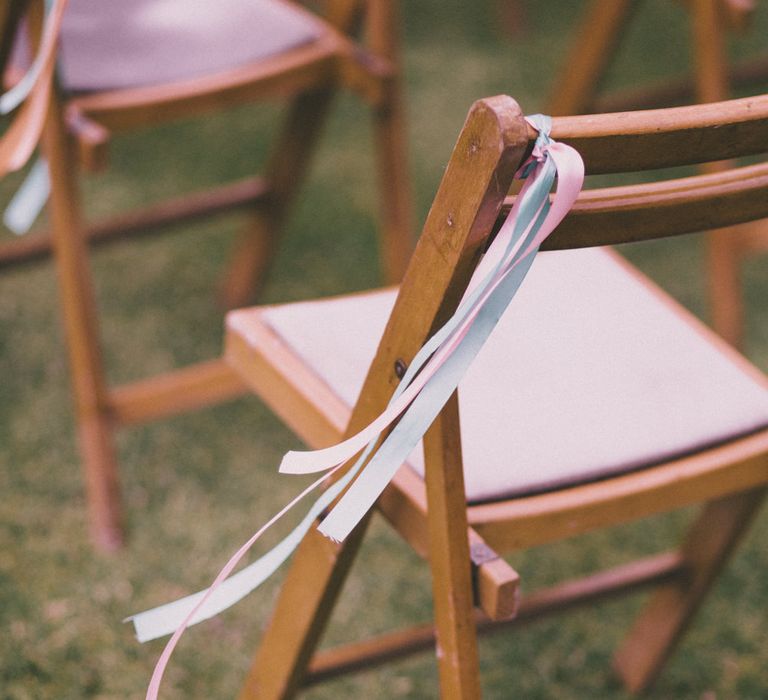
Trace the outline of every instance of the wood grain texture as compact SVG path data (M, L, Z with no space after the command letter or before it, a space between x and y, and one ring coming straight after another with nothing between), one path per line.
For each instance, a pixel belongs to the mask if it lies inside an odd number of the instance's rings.
M553 123L552 138L572 145L583 157L589 174L617 173L695 164L764 153L768 142L768 94L735 100L674 108L557 118Z
M425 437L426 481L406 467L399 471L376 505L390 523L432 566L437 630L425 626L354 644L318 656L304 675L313 647L360 541L362 527L348 548L331 550L313 536L305 541L307 552L292 571L249 680L249 692L264 692L284 654L290 658L277 674L284 678L276 697L291 697L301 681L312 682L425 648L437 640L443 697L478 697L475 632L498 627L472 609L475 604L497 618L516 613L501 625L514 624L651 585L660 585L660 603L653 603L616 662L630 688L645 688L656 676L758 507L768 480L768 428L661 464L587 484L486 504L465 504L461 475L460 418L454 396ZM484 245L496 227L515 171L530 148L532 138L514 101L500 96L475 104L458 140L346 433L359 429L382 410L397 383L396 363L406 366L423 342L452 312ZM619 220L627 224L620 240L634 240L676 233L675 227L699 226L692 212L697 206L709 222L731 220L740 200L750 218L765 214L766 166L755 166L659 183L603 189L584 193L551 247L576 247L608 241ZM704 517L723 521L722 535L701 537L704 525L695 525L682 548L530 594L517 605L517 575L498 555L698 503L707 503ZM228 330L229 356L253 388L304 438L317 445L338 436L349 410L262 321L258 309L232 314ZM631 134L666 163L670 155L659 148L660 139L686 131L691 142L728 131L724 120L734 117L738 142L727 148L753 150L766 126L766 99L723 103L720 123L709 107L667 111L660 115L603 115L588 119L554 119L553 132L578 135L597 151L613 149L622 140L627 120L635 123ZM647 288L685 322L759 383L768 386L768 380L734 351L648 282ZM298 606L312 569L313 618L301 626L286 617ZM654 628L658 618L664 617L656 642ZM474 592L468 582L470 566L474 568ZM676 154L684 162L690 155L684 148ZM627 263L626 275L639 276ZM688 591L688 581L702 581Z
M133 88L54 96L52 82L56 46L52 43L42 76L0 140L0 174L21 166L33 151L44 123L48 133L42 144L52 172L52 231L0 246L0 266L38 259L53 251L60 277L62 312L65 318L90 507L96 539L110 547L120 544L120 507L113 433L117 426L144 422L228 400L244 391L245 384L222 360L216 359L119 387L109 387L101 359L96 300L90 274L87 243L107 241L238 208L250 209L250 220L238 244L220 292L226 307L250 303L269 271L283 224L314 152L335 93L346 87L356 91L372 104L382 217L380 242L382 266L389 281L400 281L411 251L410 200L402 105L399 95L396 4L356 0L328 0L326 21L311 14L312 24L321 27L317 39L269 58L190 80ZM263 177L163 202L89 226L80 215L78 164L95 170L107 166L107 148L111 134L251 103L270 96L290 100L288 116ZM0 47L0 60L5 58L14 29L27 3L15 1L0 8L0 29L5 40ZM38 35L44 10L42 0L31 4L30 24ZM310 13L300 4L288 3L294 13ZM358 32L368 39L365 48L356 40Z

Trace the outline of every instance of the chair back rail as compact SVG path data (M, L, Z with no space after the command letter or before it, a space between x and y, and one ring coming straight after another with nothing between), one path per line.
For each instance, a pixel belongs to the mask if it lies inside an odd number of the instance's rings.
M7 64L13 45L13 40L16 34L19 22L25 10L28 0L8 0L0 5L0 76L4 75Z
M541 248L546 250L616 244L648 240L721 228L768 217L768 162L724 172L649 184L584 191L567 217ZM508 198L503 211L507 211L512 203Z
M452 314L488 236L497 228L499 218L507 213L514 198L498 195L509 190L514 172L529 153L537 132L525 122L516 102L505 95L478 101L470 111L431 209L368 378L388 376L391 388L398 382L392 366L397 359L407 364L429 335ZM768 95L697 106L589 116L553 118L552 137L576 147L584 158L587 174L614 173L690 165L704 161L763 154L768 145ZM711 229L768 216L768 162L720 172L643 184L585 191L556 232L544 244L547 249L574 248L630 242ZM360 395L364 402L369 393L367 383Z
M667 109L555 118L551 132L554 139L568 143L578 150L585 162L587 173L591 175L656 169L729 159L766 152L768 148L768 94L729 101ZM531 137L536 136L531 128Z
M718 172L627 186L601 188L582 192L571 212L541 248L549 250L620 244L722 228L768 217L768 162ZM571 144L582 154L589 175L683 166L720 159L758 155L768 151L768 95L700 106L554 119L552 133L555 139ZM510 210L515 197L507 197L496 225L497 229ZM535 138L535 131L529 127L529 139Z

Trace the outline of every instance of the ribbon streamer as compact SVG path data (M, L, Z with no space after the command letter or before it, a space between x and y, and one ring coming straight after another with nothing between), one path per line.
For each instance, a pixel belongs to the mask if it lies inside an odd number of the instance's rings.
M320 532L338 542L344 539L368 511L441 410L510 303L531 266L541 244L571 208L583 184L584 166L575 149L549 140L550 118L540 114L527 119L540 132L531 158L515 176L527 179L508 217L474 273L463 298L452 318L420 349L397 388L386 410L364 430L331 448L306 452L292 451L284 456L279 471L292 474L326 472L252 536L231 558L208 589L131 617L140 642L173 633L156 665L146 696L148 700L156 700L163 674L179 638L189 625L202 621L233 605L268 578L292 553L320 515L341 495L338 502L319 525ZM319 496L299 525L278 545L237 574L227 577L262 534L303 498L341 468L359 451L363 450L351 468ZM379 446L380 435L399 418L398 422ZM557 187L551 204L548 195L557 177Z
M38 157L27 175L7 206L3 214L3 222L7 228L15 234L21 236L29 231L45 205L50 194L51 183L47 161L42 157Z
M0 96L0 114L7 114L20 108L12 123L0 139L0 176L18 170L24 166L30 158L40 138L48 108L54 77L57 45L64 13L68 0L46 0L46 13L38 52L26 73L17 84ZM44 160L38 159L5 212L3 219L6 226L18 235L27 232L47 201L50 185L48 170Z

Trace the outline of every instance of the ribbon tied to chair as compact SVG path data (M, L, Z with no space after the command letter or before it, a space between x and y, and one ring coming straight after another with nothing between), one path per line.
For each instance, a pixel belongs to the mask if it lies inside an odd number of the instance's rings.
M13 121L0 140L0 177L22 168L31 157L40 139L47 114L54 80L58 42L64 14L68 0L46 0L46 13L37 54L23 77L9 90L0 96L0 114L5 115L18 110ZM50 187L47 165L43 159L39 158L4 213L3 222L16 234L26 233L47 200Z
M146 696L150 700L157 697L164 670L181 635L188 626L212 617L229 607L260 585L289 557L312 526L338 498L337 502L317 526L321 533L336 541L343 541L372 506L439 413L508 306L527 273L542 242L567 214L581 189L584 177L583 161L572 147L550 140L551 118L538 114L527 119L539 133L531 156L515 175L525 181L509 215L474 272L458 308L448 322L428 340L413 359L384 412L362 431L335 446L315 451L291 451L285 455L280 466L281 473L300 474L322 472L322 476L273 517L233 555L208 589L128 618L134 624L139 641L146 641L173 633L157 663ZM325 489L293 531L275 547L236 574L229 575L261 535L297 503L360 453L352 466ZM557 180L556 189L550 202L550 191ZM381 435L394 424L382 441Z

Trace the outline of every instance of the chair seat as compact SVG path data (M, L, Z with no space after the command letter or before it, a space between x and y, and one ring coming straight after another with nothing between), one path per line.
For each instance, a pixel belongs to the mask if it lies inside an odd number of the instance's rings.
M282 0L71 0L63 21L60 56L60 75L66 90L77 92L137 87L180 81L214 73L273 56L311 42L321 35L325 27L321 21L302 9Z
M763 376L614 253L595 249L540 254L519 292L461 384L459 390L467 497L470 502L490 501L573 485L648 466L750 433L768 425L768 387ZM347 404L353 406L396 296L393 290L258 309L262 321ZM246 337L251 309L230 314L230 329ZM408 461L414 469L423 474L423 455L417 448Z

